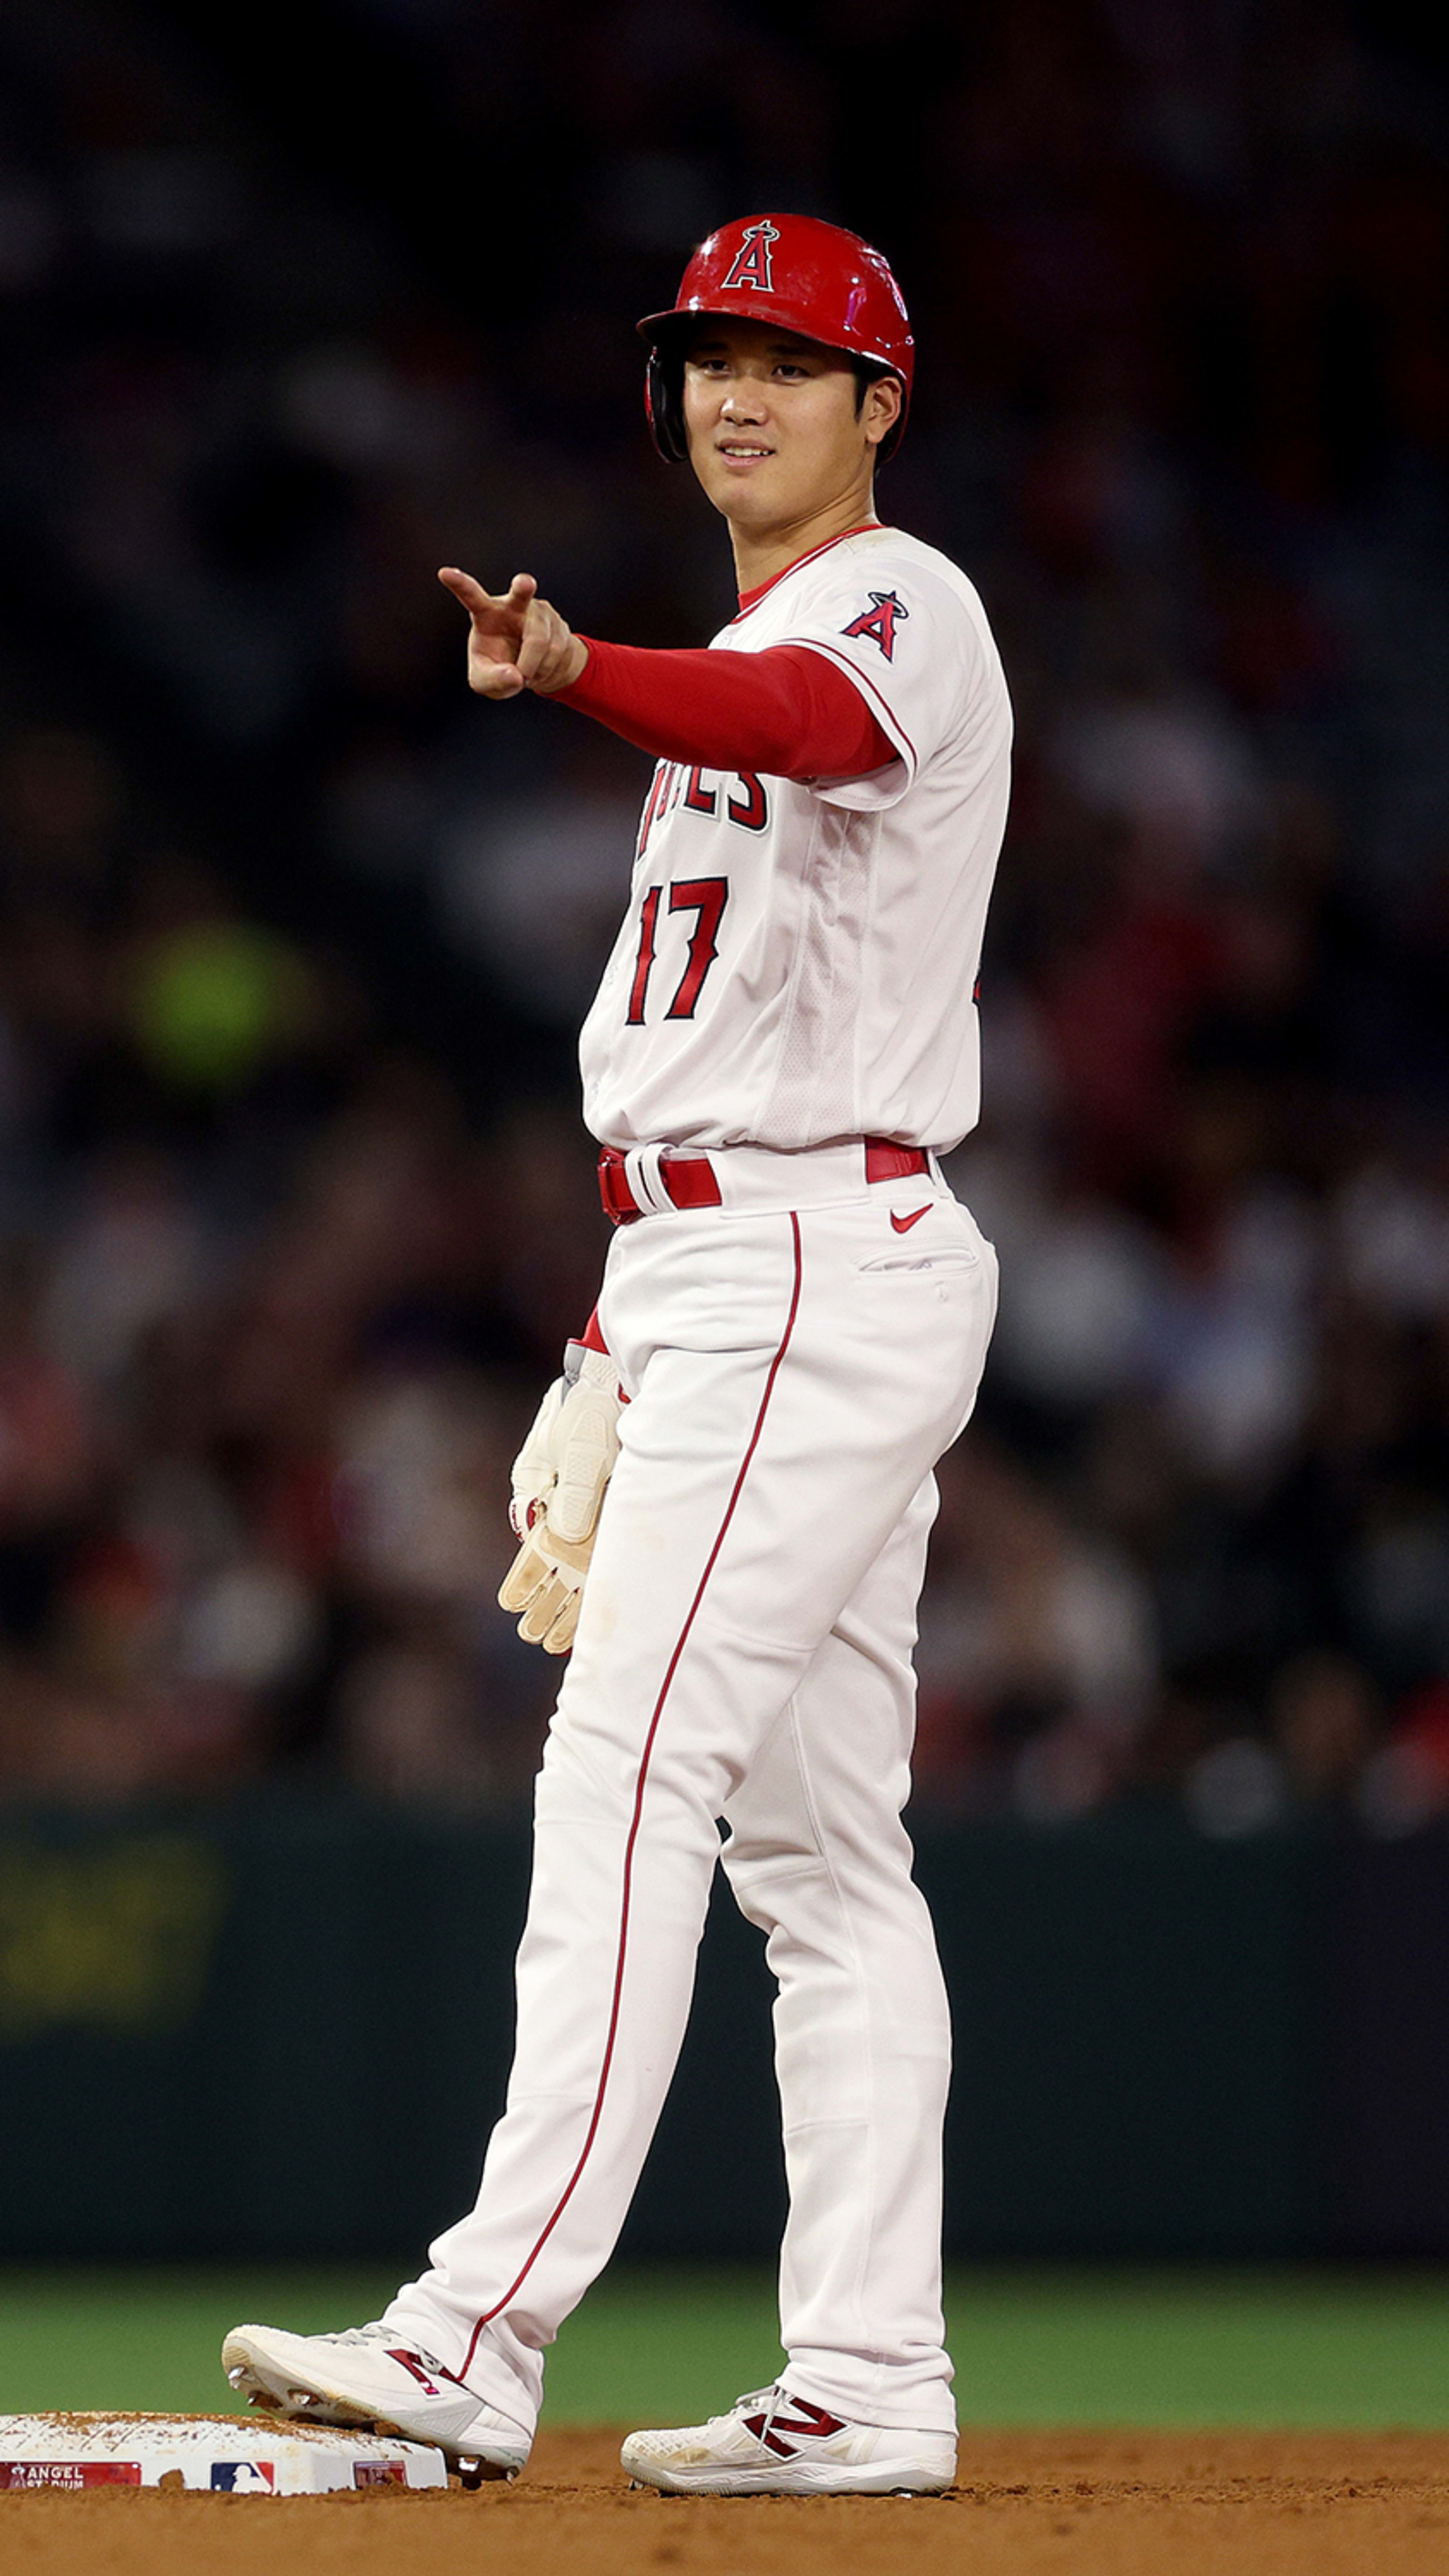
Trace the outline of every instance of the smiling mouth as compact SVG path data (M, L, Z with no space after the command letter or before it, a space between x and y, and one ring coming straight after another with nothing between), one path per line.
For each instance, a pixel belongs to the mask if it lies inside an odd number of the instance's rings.
M717 452L733 461L757 461L772 455L774 450L768 447L740 442L717 442Z

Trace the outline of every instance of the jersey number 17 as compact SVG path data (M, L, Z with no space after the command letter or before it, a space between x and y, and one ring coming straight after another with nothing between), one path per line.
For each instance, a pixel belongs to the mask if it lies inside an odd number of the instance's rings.
M694 911L696 916L684 971L664 1017L671 1020L693 1018L706 976L718 953L718 931L730 889L726 877L678 881L668 887L668 912ZM657 922L665 887L657 885L649 888L642 903L640 941L630 993L627 1025L644 1025L648 990L655 959Z

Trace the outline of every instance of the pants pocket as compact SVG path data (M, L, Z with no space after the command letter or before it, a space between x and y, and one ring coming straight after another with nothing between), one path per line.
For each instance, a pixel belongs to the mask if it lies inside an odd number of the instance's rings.
M979 1268L979 1257L967 1247L952 1247L931 1251L889 1253L860 1265L859 1276L886 1276L912 1272L963 1273Z

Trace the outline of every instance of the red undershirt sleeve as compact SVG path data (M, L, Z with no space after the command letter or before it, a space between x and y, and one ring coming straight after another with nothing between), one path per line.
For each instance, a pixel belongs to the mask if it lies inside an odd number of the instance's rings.
M805 645L778 645L756 654L706 649L663 650L634 648L582 638L590 656L580 679L552 696L582 711L654 756L726 771L746 771L801 781L862 777L899 758L898 750L845 672Z

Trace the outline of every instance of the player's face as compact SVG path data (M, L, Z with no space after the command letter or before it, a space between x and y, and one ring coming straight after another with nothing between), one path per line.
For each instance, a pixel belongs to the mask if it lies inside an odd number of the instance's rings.
M855 371L840 354L804 338L755 323L722 322L706 325L689 350L684 369L684 415L693 469L712 503L735 524L758 532L803 521L858 486L868 491L877 446L899 403L894 381L870 388L859 411Z

